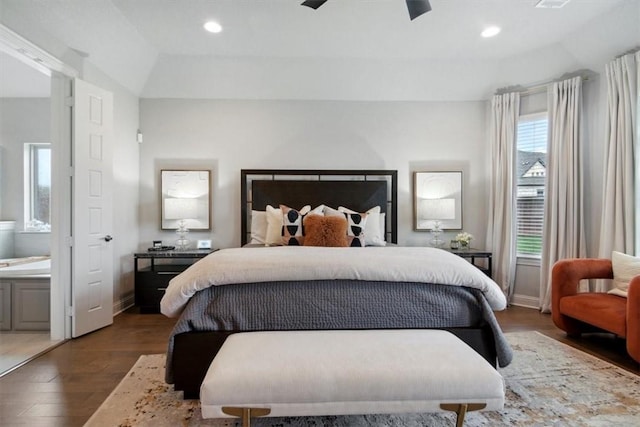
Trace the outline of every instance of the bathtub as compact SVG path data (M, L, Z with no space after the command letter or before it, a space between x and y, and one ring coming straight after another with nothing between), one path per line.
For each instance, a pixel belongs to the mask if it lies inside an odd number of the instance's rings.
M32 257L5 259L0 259L0 278L14 278L37 277L50 277L51 267L51 261L49 257L45 256L34 256Z
M50 329L50 276L51 266L49 257L28 257L24 258L0 259L0 331L46 331Z

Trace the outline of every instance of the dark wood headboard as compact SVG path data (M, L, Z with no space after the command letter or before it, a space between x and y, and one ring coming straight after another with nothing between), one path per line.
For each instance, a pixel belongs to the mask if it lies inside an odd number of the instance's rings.
M381 206L381 212L386 213L386 241L397 244L397 170L332 170L242 169L241 174L241 241L243 245L250 241L250 230L251 210L265 210L267 205L277 206L281 204L297 208L307 204L313 207L323 204L335 208L342 206L363 212L375 206Z

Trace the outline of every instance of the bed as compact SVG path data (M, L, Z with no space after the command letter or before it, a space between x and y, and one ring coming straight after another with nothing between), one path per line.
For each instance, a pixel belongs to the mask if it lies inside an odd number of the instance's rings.
M164 315L180 316L169 340L166 379L188 399L198 397L200 385L212 360L228 336L236 332L266 330L352 329L445 329L458 336L493 365L507 366L511 359L511 351L493 315L493 310L504 308L506 301L496 284L469 263L445 251L431 248L403 248L397 246L397 171L379 170L267 170L241 170L241 248L225 249L209 255L172 280L161 305ZM347 207L353 212L365 212L379 206L378 218L384 242L374 247L344 248L304 247L267 247L254 241L255 218L269 206L280 205L299 208L304 205Z

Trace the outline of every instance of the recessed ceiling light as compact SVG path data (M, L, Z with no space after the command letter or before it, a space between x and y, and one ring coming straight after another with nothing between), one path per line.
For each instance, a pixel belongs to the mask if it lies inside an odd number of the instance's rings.
M222 30L222 26L217 22L213 21L209 21L204 24L204 29L212 33L220 33Z
M496 35L501 31L501 28L496 26L491 26L486 28L482 31L481 36L486 38L495 36Z

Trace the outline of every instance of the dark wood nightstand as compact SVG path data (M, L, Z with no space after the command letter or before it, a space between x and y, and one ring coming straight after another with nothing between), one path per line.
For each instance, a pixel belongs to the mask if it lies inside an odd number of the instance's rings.
M205 250L191 250L151 251L138 253L134 253L135 284L135 304L140 307L140 313L160 313L160 301L162 298L170 280L185 270L192 264L218 249L207 249ZM148 260L147 266L140 267L139 260ZM156 260L166 260L160 263ZM181 262L175 262L175 260L181 260Z
M471 248L465 249L458 249L442 248L454 254L467 259L475 266L485 273L487 276L492 277L492 252L476 249ZM482 260L486 260L486 263L484 265L480 265L476 264L476 259Z

